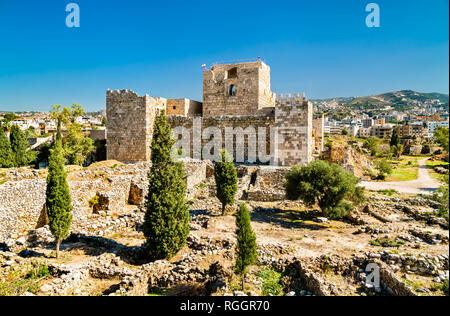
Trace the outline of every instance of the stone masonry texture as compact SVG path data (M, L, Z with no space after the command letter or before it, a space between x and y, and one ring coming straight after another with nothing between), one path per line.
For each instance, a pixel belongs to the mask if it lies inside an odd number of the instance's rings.
M179 138L188 143L187 148L183 148L184 156L196 159L204 158L197 145L203 148L217 138L222 140L222 148L228 148L231 143L236 162L259 163L284 166L303 165L308 163L323 150L323 117L314 119L312 105L304 95L276 95L271 91L270 74L270 67L261 61L256 62L221 65L214 66L203 72L203 103L184 98L178 99L155 98L148 95L140 96L130 90L108 90L106 98L107 112L107 159L130 163L150 160L153 124L157 115L163 110L168 114L169 121ZM217 127L221 134L212 136L204 133L208 127ZM195 120L200 120L201 130L195 134ZM245 148L238 148L237 143L243 143ZM256 141L256 150L249 149ZM253 155L255 151L265 157Z

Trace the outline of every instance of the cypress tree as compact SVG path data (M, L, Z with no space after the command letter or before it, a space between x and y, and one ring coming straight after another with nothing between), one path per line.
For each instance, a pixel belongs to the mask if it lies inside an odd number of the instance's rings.
M11 146L14 156L14 165L18 167L25 166L29 164L30 160L30 155L28 151L29 144L25 134L21 131L17 125L12 125L10 135L10 140Z
M401 141L399 136L397 128L395 128L394 127L393 132L390 142L390 146L393 147L401 145Z
M172 137L172 130L163 111L156 119L153 133L151 161L152 165L149 174L149 190L146 203L146 211L143 228L146 239L146 248L150 258L154 260L169 259L184 247L189 231L189 210L185 200L186 190L185 177L185 172L181 162L174 162L171 156L173 146L176 142Z
M257 260L256 243L256 236L252 229L251 225L250 216L246 205L243 202L240 206L238 214L236 216L236 224L237 246L236 250L237 256L235 267L236 273L240 274L242 278L242 290L244 290L245 282L245 275L247 272L249 266L255 264Z
M231 158L224 149L222 152L222 161L215 163L215 168L214 170L217 193L217 197L222 204L222 215L226 214L225 213L226 205L233 205L236 192L237 192L237 183L238 179L236 170Z
M0 168L6 168L13 167L14 165L14 158L11 146L10 141L6 136L3 128L1 126L0 129Z
M72 221L72 211L71 198L68 183L66 179L67 175L64 169L65 161L62 145L61 128L61 123L58 121L58 129L55 143L50 155L47 181L46 198L46 207L50 230L55 238L56 242L56 258L59 259L59 251L61 243L64 239L68 237L70 228Z

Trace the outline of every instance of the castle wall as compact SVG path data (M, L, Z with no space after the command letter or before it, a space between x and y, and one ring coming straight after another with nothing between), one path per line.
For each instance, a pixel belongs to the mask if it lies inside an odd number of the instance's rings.
M210 70L203 71L203 117L229 116L243 116L254 115L261 109L265 107L274 107L274 95L270 89L270 67L260 61L256 62L213 66Z
M274 124L274 115L267 116L252 116L207 118L191 118L176 116L168 117L168 121L174 130L180 141L182 138L182 128L187 138L188 148L184 150L184 155L191 158L200 159L206 159L200 151L213 141L213 135L208 133L208 128L215 127L220 131L220 135L215 135L215 140L221 140L221 149L226 149L227 144L232 144L233 152L229 151L235 157L243 157L243 160L237 159L237 162L253 163L261 162L270 163L270 158L266 157L259 157L258 152L268 156L271 154L271 128ZM249 142L256 142L256 161L253 156L249 157ZM236 134L243 136L243 148L237 148L238 138Z
M169 121L176 133L180 135L178 145L183 139L185 156L197 159L214 160L219 159L221 149L225 149L233 155L237 163L259 163L286 166L307 164L312 160L314 152L320 152L323 147L323 118L313 121L312 105L304 96L292 95L281 96L276 100L270 88L270 67L260 61L257 62L213 66L210 70L204 71L204 104L187 99L175 99L153 98L147 95L141 97L132 91L124 90L107 92L107 159L113 159L124 162L150 161L150 148L155 117L162 110L166 110ZM214 141L222 141L217 145Z
M313 114L312 103L307 101L304 96L300 97L296 94L293 98L289 95L283 96L279 94L275 111L275 125L277 128L277 142L276 146L278 154L277 164L282 166L301 165L309 163L312 159L313 140L312 137L312 128Z
M180 99L167 99L167 115L187 116L191 117L192 116L198 116L202 115L202 103L188 99L184 98Z

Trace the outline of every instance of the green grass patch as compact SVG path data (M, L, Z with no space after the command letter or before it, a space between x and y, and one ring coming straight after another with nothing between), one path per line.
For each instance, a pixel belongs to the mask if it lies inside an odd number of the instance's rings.
M377 191L378 193L389 196L393 196L394 194L399 193L394 189L387 189L385 190L381 190Z
M405 244L405 241L389 238L378 238L375 240L370 241L370 245L372 246L390 248L398 248Z
M448 162L437 160L435 161L431 160L427 160L427 166L434 168L434 167L443 166L448 166L449 164Z
M47 277L50 277L51 275L46 265L36 264L32 264L31 267L29 266L24 267L24 269L14 270L9 272L4 281L0 281L0 296L18 296L22 295L26 292L29 292L35 294L39 287L39 281Z
M387 176L386 179L387 182L410 181L419 179L418 178L418 168L416 167L411 168L409 167L405 167L407 168L395 169L394 168L393 173Z
M152 288L149 292L148 296L170 296L170 289L166 288Z
M445 167L449 165L449 163L444 161L437 160L437 161L428 160L427 163L428 170L431 177L439 181L440 182L445 182L445 179L448 175L437 173L435 170L434 172L434 168L439 167Z
M264 269L258 273L258 278L259 276L262 280L262 295L264 296L268 296L270 295L275 296L279 296L283 294L283 287L281 284L281 273L279 273L270 269Z
M386 159L386 163L392 167L392 173L386 174L381 180L389 182L409 181L418 179L419 165L419 160L423 158L421 157L402 156L400 159ZM378 165L383 159L378 158L374 160L375 164Z

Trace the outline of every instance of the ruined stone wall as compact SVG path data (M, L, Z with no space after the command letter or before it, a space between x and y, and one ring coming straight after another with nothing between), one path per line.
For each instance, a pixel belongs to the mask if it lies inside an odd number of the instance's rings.
M271 202L274 201L281 201L286 199L286 192L284 186L284 181L286 174L290 169L283 167L267 167L263 166L263 167L258 168L255 175L256 181L250 184L248 191L248 200L255 201Z
M309 163L312 159L313 141L312 134L313 124L312 126L313 114L312 103L308 102L304 94L301 98L297 93L293 98L289 94L285 96L279 95L277 101L275 112L275 125L277 129L277 141L276 145L277 151L277 164L283 166L297 165L298 164L303 165Z
M257 113L259 109L267 107L274 107L274 95L271 91L270 84L270 67L260 61L256 62L244 63L212 66L210 70L203 71L203 113L204 117L228 116L244 116L253 115Z
M165 109L167 100L162 98L153 98L147 95L141 97L131 90L112 91L108 89L106 100L107 122L107 160L117 160L123 162L129 162L148 161L150 158L150 148L154 121L158 110Z
M72 231L78 231L84 222L95 212L101 212L108 216L121 213L128 204L139 205L143 203L148 190L148 173L151 163L140 163L129 165L120 165L114 168L108 167L103 167L96 169L87 168L80 171L68 172L68 182L72 199L73 215ZM11 237L15 238L27 231L41 227L47 223L44 209L46 188L46 171L38 172L12 168L7 171L6 182L0 185L0 243L4 242ZM185 160L184 165L187 175L187 199L191 197L199 183L205 180L207 162ZM94 206L89 203L95 196L99 197L101 207Z
M319 116L321 117L317 117L313 118L313 126L314 142L315 146L314 151L315 153L320 154L324 149L324 140L323 142L324 136L324 121L325 123L324 115Z

